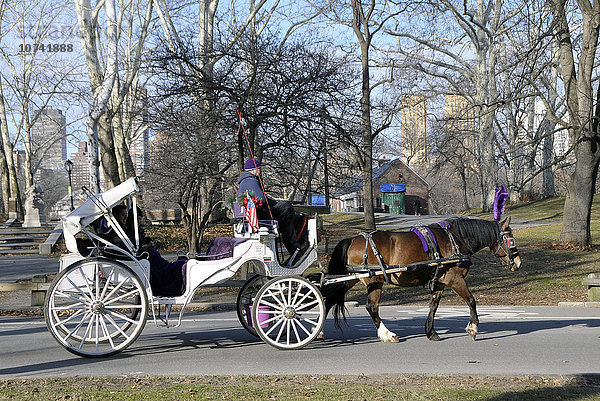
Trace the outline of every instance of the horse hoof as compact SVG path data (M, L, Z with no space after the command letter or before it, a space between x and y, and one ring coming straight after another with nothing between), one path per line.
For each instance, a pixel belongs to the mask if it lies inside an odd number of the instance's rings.
M469 324L468 324L466 328L466 332L468 333L472 340L476 340L476 337L478 333L477 326L477 325L471 323Z
M433 335L427 337L431 341L439 341L441 340L439 336L435 332Z
M323 340L325 339L324 334L323 332L320 332L316 338L319 340Z

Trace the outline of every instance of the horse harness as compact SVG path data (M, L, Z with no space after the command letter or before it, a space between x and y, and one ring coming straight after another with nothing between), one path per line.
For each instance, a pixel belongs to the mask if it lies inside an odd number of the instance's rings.
M443 221L438 223L444 230L451 244L453 252L452 256L445 258L441 258L438 244L434 234L428 226L418 225L411 228L410 231L416 234L422 242L424 250L429 255L432 260L428 261L414 263L409 265L387 265L383 259L372 237L376 231L359 233L365 238L365 250L363 256L363 263L360 265L353 265L347 266L350 272L353 268L368 272L370 277L377 275L383 275L386 283L390 283L389 274L412 270L424 267L435 267L431 277L427 284L428 288L433 291L435 284L441 275L441 270L448 265L459 265L463 267L471 266L470 255L461 254L458 244L451 232L449 222ZM369 245L376 258L378 265L369 265L367 261Z

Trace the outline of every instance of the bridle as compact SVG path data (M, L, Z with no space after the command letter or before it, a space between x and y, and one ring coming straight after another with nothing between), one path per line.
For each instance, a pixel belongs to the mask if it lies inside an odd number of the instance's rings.
M508 269L515 266L515 259L519 256L519 252L516 246L516 241L513 237L509 237L505 231L500 226L500 238L498 241L498 245L493 255L500 259L505 257L508 258L508 263L502 262L504 267ZM504 251L504 255L500 255L499 253L500 249Z

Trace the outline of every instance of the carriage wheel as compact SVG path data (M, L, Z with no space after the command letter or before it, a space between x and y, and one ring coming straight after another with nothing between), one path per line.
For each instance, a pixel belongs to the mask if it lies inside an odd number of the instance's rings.
M279 349L295 349L302 348L313 340L322 330L325 319L325 310L323 298L318 288L312 283L300 276L282 276L273 279L266 283L257 294L252 311L252 317L253 325L261 339L267 343Z
M118 353L135 341L145 326L148 307L145 288L136 273L130 268L119 262L102 258L93 258L79 261L60 272L51 285L46 296L45 318L48 329L57 342L70 352L83 357L103 357Z
M251 311L253 303L258 292L261 288L269 279L268 277L261 275L256 275L247 280L241 288L239 293L238 293L236 306L238 318L244 328L251 334L258 337L258 334L251 323L252 321Z

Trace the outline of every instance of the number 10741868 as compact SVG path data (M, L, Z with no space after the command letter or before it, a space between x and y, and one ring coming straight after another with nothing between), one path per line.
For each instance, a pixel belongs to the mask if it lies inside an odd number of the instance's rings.
M37 43L31 44L25 43L27 44L20 44L19 47L21 53L42 52L73 52L73 44L57 43Z

